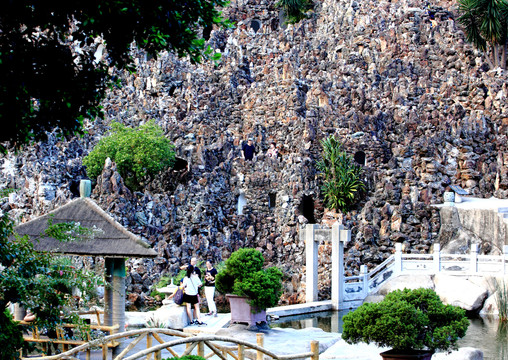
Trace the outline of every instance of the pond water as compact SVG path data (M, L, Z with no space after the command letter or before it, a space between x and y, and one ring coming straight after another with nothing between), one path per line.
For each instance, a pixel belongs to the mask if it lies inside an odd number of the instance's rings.
M484 360L500 360L504 359L508 360L508 324L502 324L496 319L472 318L465 337L458 341L458 347L472 347L482 350L484 354ZM287 317L283 317L270 323L271 327L276 327L300 329L310 327L315 327L323 329L324 331L342 333L342 318L349 310L337 312L333 311L314 313Z

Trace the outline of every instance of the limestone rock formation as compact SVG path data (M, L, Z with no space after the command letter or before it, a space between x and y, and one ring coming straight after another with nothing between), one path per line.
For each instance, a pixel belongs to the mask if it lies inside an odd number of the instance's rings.
M367 189L355 208L341 216L344 224L354 232L344 261L349 274L357 273L362 263L372 267L386 259L394 250L394 242L402 242L407 252L426 253L437 239L440 228L439 211L429 205L442 202L442 194L449 184L459 185L477 197L508 197L508 131L507 75L499 69L489 69L479 52L467 43L457 22L455 3L446 1L430 4L415 0L385 1L319 0L309 18L295 25L285 25L272 1L234 1L223 13L237 24L229 30L212 30L209 44L223 55L221 61L194 65L167 52L155 60L142 53L135 53L137 73L116 73L122 86L113 88L104 102L105 117L86 124L88 133L82 138L58 139L51 133L48 141L30 145L24 153L4 155L0 160L0 187L16 189L0 206L21 222L40 215L73 198L76 181L85 176L82 159L107 132L112 119L133 127L154 118L175 145L180 167L146 181L143 192L131 192L110 163L94 184L93 197L122 224L154 247L160 255L155 260L131 261L127 278L128 292L140 295L131 299L138 303L146 300L151 285L164 273L173 273L192 256L220 261L242 246L261 249L269 265L277 265L286 273L284 302L292 303L304 300L304 244L299 235L300 224L321 222L325 210L320 192L321 180L315 166L321 155L320 140L334 133L344 143L344 149L362 165ZM322 243L320 253L320 298L329 297L330 246ZM241 143L249 137L253 137L258 151L254 163L241 159ZM279 145L280 158L269 158L263 155L272 140Z

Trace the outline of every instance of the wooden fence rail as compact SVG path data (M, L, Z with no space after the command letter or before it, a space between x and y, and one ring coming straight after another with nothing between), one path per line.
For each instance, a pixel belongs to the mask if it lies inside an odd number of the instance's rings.
M161 360L162 351L166 350L174 357L180 357L191 354L194 350L198 355L208 359L216 356L222 360L228 360L228 356L235 360L263 360L267 357L276 360L288 360L309 358L313 360L319 360L319 341L310 341L310 352L286 355L278 355L264 347L264 335L260 333L256 336L256 344L226 336L208 335L196 335L175 330L150 328L129 331L107 336L82 345L58 355L33 358L29 360L61 360L65 359L78 360L77 353L88 353L90 349L115 340L135 338L117 355L112 359L117 360L132 360L144 358L148 360ZM127 354L146 338L146 348L132 355ZM161 334L181 337L167 342L161 338ZM180 354L171 348L186 344L185 350ZM153 338L160 344L153 345ZM205 353L207 347L209 352Z

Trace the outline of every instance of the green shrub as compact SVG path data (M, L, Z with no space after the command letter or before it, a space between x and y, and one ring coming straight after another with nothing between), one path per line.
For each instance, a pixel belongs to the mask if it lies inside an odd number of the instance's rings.
M21 349L24 344L23 336L18 325L14 322L12 317L8 309L3 309L0 313L0 345L9 344L2 347L2 354L4 359L19 359L19 349Z
M2 188L4 189L0 189L0 198L10 197L9 196L9 194L15 192L15 189L11 188Z
M12 324L12 318L5 312L9 303L17 303L29 310L37 317L33 324L40 328L53 329L64 321L81 326L78 315L74 311L77 305L75 299L70 294L71 289L78 289L85 306L98 303L97 287L103 284L102 277L83 267L76 267L71 259L59 256L52 253L35 252L32 241L36 241L40 238L49 236L58 238L62 241L72 241L88 231L82 227L70 224L60 226L65 223L53 224L49 220L47 229L37 236L33 236L31 242L27 236L20 236L13 232L13 222L5 213L0 219L0 286L0 347L3 358L13 359L10 355L16 353L20 348L19 339L22 334L22 328Z
M398 350L417 350L426 349L433 350L440 349L445 351L455 349L457 340L465 335L469 322L465 315L465 310L451 305L444 305L433 290L420 288L415 290L399 290L389 293L382 302L364 304L354 311L349 313L343 317L343 330L342 337L347 343L372 342L381 347L391 347Z
M342 146L333 135L321 141L323 149L323 159L318 162L317 167L324 179L324 183L322 189L326 206L331 209L339 210L345 212L354 204L355 198L359 192L365 188L365 186L360 178L363 171L359 165L355 164L354 159L342 150Z
M181 357L177 357L162 359L165 360L206 360L206 359L200 356L194 355L186 355Z
M312 8L312 2L309 0L279 0L276 4L277 7L282 9L283 12L286 19L285 23L293 24L297 23L306 17L306 12Z
M105 161L108 157L116 163L118 171L125 181L126 185L134 189L137 189L142 178L146 176L153 176L165 169L170 168L174 165L175 157L174 147L164 135L162 129L152 120L146 124L142 125L137 128L133 129L116 122L112 124L112 134L100 140L93 150L82 160L87 169L87 174L90 178L95 179L102 173Z
M265 309L271 307L276 306L282 293L282 284L281 280L283 275L281 271L275 267L271 267L263 270L264 259L260 251L253 249L239 249L233 253L225 263L225 268L217 274L215 283L217 291L225 294L230 293L240 296L245 296L249 297L249 303L252 307L254 311Z

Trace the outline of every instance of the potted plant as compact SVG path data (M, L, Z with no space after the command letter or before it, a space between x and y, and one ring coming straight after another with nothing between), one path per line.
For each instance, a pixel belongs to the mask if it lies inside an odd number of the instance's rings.
M404 359L430 360L435 350L441 350L448 351L456 348L456 341L465 335L469 322L463 309L450 305L444 305L437 294L433 290L420 288L414 290L404 289L389 293L382 302L364 304L354 311L349 313L343 317L343 328L342 339L351 344L360 342L373 343L379 346L393 348L380 354L385 360Z
M260 251L254 249L244 248L233 252L229 259L226 260L224 269L217 274L215 283L216 290L226 295L230 303L231 313L231 323L245 323L252 325L266 320L266 308L276 306L282 293L282 272L274 266L263 270L264 259Z

